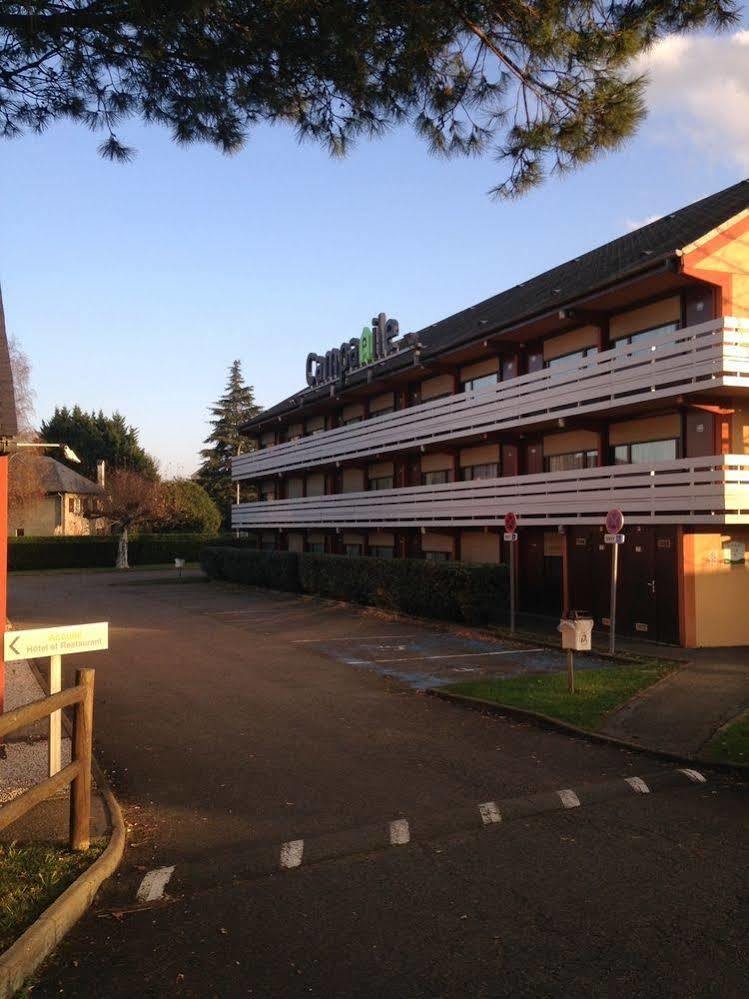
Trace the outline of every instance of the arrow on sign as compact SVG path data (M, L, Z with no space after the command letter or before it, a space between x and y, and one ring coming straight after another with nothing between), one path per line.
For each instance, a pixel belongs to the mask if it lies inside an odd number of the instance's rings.
M10 648L15 655L20 655L20 650L17 648L17 644L20 639L21 635L17 635L10 644Z

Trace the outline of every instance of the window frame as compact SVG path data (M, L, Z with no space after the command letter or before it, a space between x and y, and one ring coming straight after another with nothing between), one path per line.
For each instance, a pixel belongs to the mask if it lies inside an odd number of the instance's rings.
M468 379L461 383L461 391L465 392L472 391L480 391L486 388L491 387L500 383L501 379L499 369L497 371L478 376L474 378Z
M394 488L394 476L393 474L385 476L376 476L368 479L368 489L372 491L380 491ZM390 483L386 485L375 484L384 482Z
M478 481L497 478L501 477L501 461L495 462L483 462L461 467L461 481ZM484 474L476 475L474 470L481 469L491 469L495 469L495 474Z
M454 470L451 468L447 469L441 469L426 471L421 473L421 484L427 486L446 484L450 483L454 481ZM437 481L427 481L428 476L444 476L444 478Z
M599 467L600 449L593 449L579 450L553 455L543 455L544 471L546 473L575 471L590 468ZM578 465L572 464L567 467L557 468L552 468L551 465L555 459L573 457L580 455L583 457L583 463Z
M618 466L624 465L657 463L661 461L674 461L679 459L682 455L682 445L680 437L668 437L647 441L635 441L617 445L612 445L610 449L610 464ZM635 461L632 457L632 448L652 444L664 444L666 443L673 443L675 452L674 456L665 458L651 459L646 458ZM623 461L617 461L616 456L616 451L622 448L627 448L627 460Z

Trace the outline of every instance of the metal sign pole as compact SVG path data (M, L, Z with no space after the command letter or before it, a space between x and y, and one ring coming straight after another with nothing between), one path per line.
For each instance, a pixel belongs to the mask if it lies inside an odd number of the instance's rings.
M609 652L612 656L615 652L616 603L618 570L618 553L619 545L615 543L611 545L612 552L611 569L610 613Z
M511 540L510 545L510 633L515 634L515 548L516 542Z
M48 747L49 777L54 776L62 769L61 756L61 740L62 736L61 721L62 711L58 710L49 714L49 738ZM61 655L56 655L50 656L49 688L50 695L61 692Z

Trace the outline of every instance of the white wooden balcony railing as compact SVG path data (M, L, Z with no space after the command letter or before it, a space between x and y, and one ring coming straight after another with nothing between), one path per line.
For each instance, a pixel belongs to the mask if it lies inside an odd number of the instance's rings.
M585 413L591 414L699 391L713 391L720 386L749 387L749 321L724 318L677 331L656 341L617 346L585 358L472 391L468 391L234 458L232 476L236 480L257 479L342 461L370 458L406 449L537 424Z
M517 511L522 526L601 524L607 510L615 506L623 510L627 524L749 524L749 455L726 455L701 458L681 459L654 464L620 465L588 469L424 486L240 504L232 508L232 526L236 529L459 527L500 525L506 512Z

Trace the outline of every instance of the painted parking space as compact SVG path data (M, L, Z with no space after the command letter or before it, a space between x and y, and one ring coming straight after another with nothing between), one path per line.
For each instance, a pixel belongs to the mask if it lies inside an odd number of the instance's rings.
M351 667L370 670L407 683L417 689L429 689L465 680L517 676L530 673L559 672L565 668L565 658L561 651L540 647L531 647L505 641L467 637L425 629L416 631L410 629L408 633L297 640L297 644L305 644ZM607 661L588 655L579 655L576 659L577 668L605 668L610 665Z

